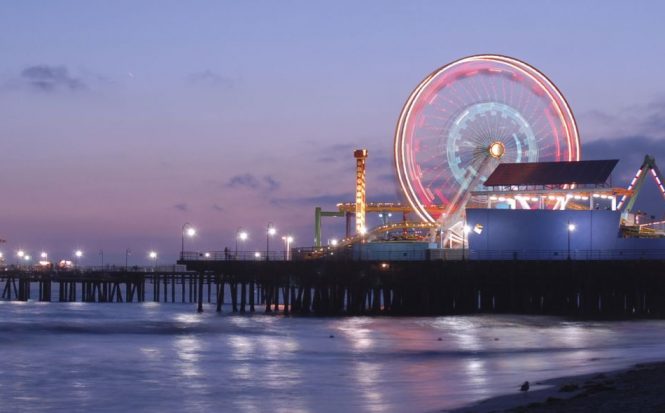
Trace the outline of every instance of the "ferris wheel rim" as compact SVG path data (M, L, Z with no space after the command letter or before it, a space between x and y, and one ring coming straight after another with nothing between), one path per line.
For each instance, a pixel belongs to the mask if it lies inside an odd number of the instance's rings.
M406 127L412 127L412 118L428 104L422 101L424 94L430 92L434 101L436 94L448 84L454 83L457 79L447 80L441 74L458 66L470 63L485 62L508 66L510 70L517 71L538 85L540 91L545 93L549 102L556 112L556 116L562 127L566 141L566 147L567 161L580 160L580 151L579 134L576 121L570 105L557 86L541 71L521 60L500 54L478 54L461 58L440 67L430 73L413 89L402 108L395 130L394 161L400 186L412 209L421 220L427 222L437 222L426 209L413 186L422 182L413 182L407 169L407 144L411 143L409 139L413 140L413 136L405 136L409 132ZM415 107L420 104L420 108Z

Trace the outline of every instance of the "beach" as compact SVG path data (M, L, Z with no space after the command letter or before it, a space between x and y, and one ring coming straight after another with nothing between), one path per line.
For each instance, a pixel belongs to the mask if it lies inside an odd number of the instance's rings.
M612 372L582 375L541 381L534 383L538 390L522 392L516 387L516 393L488 399L471 406L450 411L456 413L488 413L495 412L520 413L524 412L535 413L567 412L576 413L597 411L610 413L655 412L665 412L665 393L662 388L665 377L665 362L638 364L631 368Z

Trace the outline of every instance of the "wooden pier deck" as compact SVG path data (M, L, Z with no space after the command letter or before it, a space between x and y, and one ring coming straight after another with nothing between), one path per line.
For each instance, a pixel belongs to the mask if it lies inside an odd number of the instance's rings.
M187 265L189 272L91 271L43 272L9 271L0 272L0 286L3 300L17 300L105 302L140 302L197 303L199 312L207 301L221 312L227 303L233 312L257 312L292 314L337 315L383 314L388 315L435 315L485 313L510 313L560 315L576 317L619 318L665 318L665 262L661 260L611 261L338 261L317 260L287 261L237 261L185 260L178 263Z

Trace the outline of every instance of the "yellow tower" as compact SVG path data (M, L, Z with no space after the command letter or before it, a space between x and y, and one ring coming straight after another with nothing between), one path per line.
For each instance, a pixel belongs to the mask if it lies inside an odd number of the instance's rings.
M356 160L356 188L355 211L356 232L363 235L366 230L365 221L366 204L365 171L365 165L368 152L366 149L359 149L354 151L354 156Z

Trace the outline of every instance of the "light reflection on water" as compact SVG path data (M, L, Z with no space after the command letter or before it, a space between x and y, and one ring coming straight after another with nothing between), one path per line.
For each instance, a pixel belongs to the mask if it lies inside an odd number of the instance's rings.
M229 410L247 412L309 412L364 411L373 412L432 411L455 407L494 395L513 392L522 381L619 368L643 361L665 359L665 321L616 322L572 322L554 318L514 316L482 316L415 318L354 317L344 318L293 318L277 316L216 314L211 306L202 314L196 314L194 307L176 304L77 304L0 303L0 393L13 410L34 411L70 410L121 411L194 411Z

